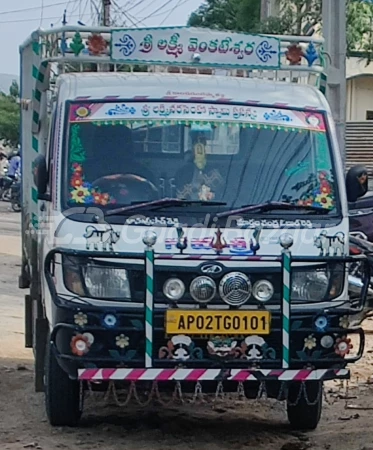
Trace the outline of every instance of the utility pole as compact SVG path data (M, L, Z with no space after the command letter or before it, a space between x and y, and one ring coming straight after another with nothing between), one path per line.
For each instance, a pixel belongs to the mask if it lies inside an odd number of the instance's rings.
M261 20L263 21L267 19L272 16L277 16L279 12L279 0L261 0Z
M260 15L261 21L268 19L269 15L269 6L270 0L261 0L261 13Z
M327 85L326 96L330 105L333 117L336 123L337 133L343 165L345 166L346 158L345 138L346 120L346 55L346 25L346 2L341 0L322 0L323 35L325 39L325 46L327 65Z
M103 12L102 19L102 25L106 27L109 27L110 25L110 14L111 0L102 0L102 8Z

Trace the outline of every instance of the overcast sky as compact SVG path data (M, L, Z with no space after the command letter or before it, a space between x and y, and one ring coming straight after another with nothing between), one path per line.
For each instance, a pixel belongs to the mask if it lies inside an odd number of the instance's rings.
M95 13L95 4L99 4L102 0L0 0L0 36L1 48L0 73L5 73L18 75L19 69L19 54L18 47L29 35L32 31L40 27L49 28L51 24L58 26L61 22L64 8L67 12L68 24L76 24L79 19L86 24L90 24ZM138 27L149 26L185 25L189 14L201 5L204 0L112 0L112 16L118 20L124 20L131 26L134 22ZM127 18L123 15L122 11L127 12Z

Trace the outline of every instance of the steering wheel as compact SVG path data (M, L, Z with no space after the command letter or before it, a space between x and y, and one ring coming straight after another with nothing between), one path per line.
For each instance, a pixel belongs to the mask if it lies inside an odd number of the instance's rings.
M93 186L98 188L103 192L107 193L116 200L117 204L125 204L133 202L143 202L155 200L158 198L158 190L155 185L148 180L138 175L129 173L130 174L119 174L104 176L93 182Z

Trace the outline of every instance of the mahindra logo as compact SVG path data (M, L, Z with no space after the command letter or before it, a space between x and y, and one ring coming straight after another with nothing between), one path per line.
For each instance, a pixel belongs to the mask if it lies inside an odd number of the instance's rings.
M222 272L223 270L221 266L214 264L208 264L201 267L201 272L207 274L218 274Z

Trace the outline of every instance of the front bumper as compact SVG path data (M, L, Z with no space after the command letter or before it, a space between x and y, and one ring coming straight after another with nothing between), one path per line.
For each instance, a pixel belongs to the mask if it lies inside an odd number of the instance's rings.
M315 308L300 312L289 308L287 321L286 304L282 304L281 309L272 312L271 333L263 338L263 343L254 342L250 348L250 339L246 335L232 337L214 353L207 348L215 336L188 336L189 346L180 346L176 348L171 336L166 336L164 322L165 308L154 307L149 289L144 290L145 304L143 308L102 308L89 305L78 305L60 296L53 281L53 266L54 256L59 253L74 255L86 254L91 257L130 258L134 255L105 252L78 252L55 248L46 258L45 275L54 302L55 322L51 336L51 344L62 367L72 378L105 380L118 379L130 381L145 380L181 380L185 381L214 380L220 377L234 381L257 381L258 377L282 381L348 378L347 364L356 362L362 356L364 348L364 332L362 328L349 328L347 317L361 311L364 305L369 279L369 273L360 297L353 305L347 302L344 307L325 310ZM86 341L89 351L78 354L74 345L79 336ZM297 262L322 262L332 258L292 258ZM332 259L346 263L353 262L362 257L340 257ZM103 318L109 314L115 317L115 325L108 327ZM325 327L321 330L316 325L320 315L327 319ZM352 349L351 338L353 334L358 340L357 349ZM149 261L143 256L145 270L149 270ZM153 277L157 276L156 265L152 264ZM283 265L282 258L272 258L278 262ZM260 262L257 258L246 258L254 260ZM163 255L157 255L161 260Z

